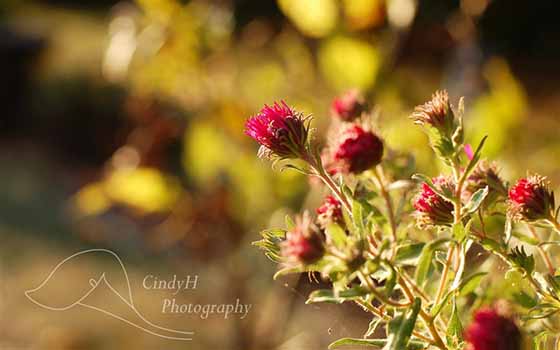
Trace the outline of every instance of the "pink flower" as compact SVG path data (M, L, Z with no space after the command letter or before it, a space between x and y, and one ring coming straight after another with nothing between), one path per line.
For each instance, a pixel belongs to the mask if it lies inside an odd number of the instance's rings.
M331 110L331 114L335 117L339 118L343 121L350 122L357 118L361 115L365 108L365 103L363 98L357 90L351 90L336 98L332 101Z
M474 156L474 152L472 146L469 144L465 144L464 147L464 151L467 156L469 160L472 160Z
M370 131L366 131L358 125L354 124L347 128L343 131L334 150L334 161L343 171L353 173L360 173L373 167L381 162L384 147L383 143L379 137Z
M515 323L509 318L500 315L495 309L489 308L482 308L475 313L473 321L466 330L465 335L465 340L469 343L467 350L517 350L521 349L521 334Z
M273 106L265 105L259 114L248 119L245 125L245 133L261 144L260 155L270 156L275 155L282 158L301 158L306 152L306 147L309 131L308 125L306 125L307 120L301 113L297 112L290 107L283 101L279 102L275 102Z
M421 187L421 191L417 196L414 203L414 206L417 212L417 222L420 227L424 227L438 225L450 225L453 221L453 204L439 195L427 184L423 183ZM449 178L442 176L432 179L434 186L440 190L452 190L454 186L453 181Z
M296 218L296 224L294 228L286 233L286 240L282 242L281 247L282 255L287 259L306 264L310 264L320 259L323 255L324 251L323 240L321 234L315 225L314 226L306 212L302 217Z
M340 201L333 196L329 194L325 199L323 203L320 207L316 209L318 216L317 220L320 226L324 228L331 223L342 223L343 219L342 206Z
M534 175L527 178L520 179L509 191L509 214L516 220L533 221L541 219L545 219L552 215L555 205L554 193L549 188L546 178L538 175Z

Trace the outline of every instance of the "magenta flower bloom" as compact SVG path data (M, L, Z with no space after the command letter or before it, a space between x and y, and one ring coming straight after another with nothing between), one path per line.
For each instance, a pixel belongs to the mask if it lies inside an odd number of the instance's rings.
M294 228L286 233L286 240L281 243L281 251L283 256L289 260L307 264L313 263L322 257L324 252L323 237L315 225L314 226L306 212L302 217L296 218L296 224Z
M467 350L521 350L521 334L514 321L506 317L499 315L495 309L489 308L482 308L475 313L473 321L466 330L465 335L465 340L469 343Z
M352 125L343 131L334 152L334 161L343 171L353 173L360 173L373 167L381 162L384 148L383 143L379 137L370 131L366 131L358 125Z
M363 98L357 90L351 90L336 98L332 101L331 110L331 114L335 117L339 118L343 121L349 122L359 117L365 109L365 104Z
M272 106L265 105L261 110L259 114L248 119L245 125L245 133L262 145L258 155L263 155L269 157L274 155L283 158L301 158L306 152L307 141L309 132L308 118L304 118L302 114L294 110L283 101L279 102L275 102Z
M509 215L516 220L533 221L541 219L546 219L550 217L555 206L555 201L553 192L549 189L549 185L545 177L536 175L521 179L509 190Z
M328 224L333 223L343 223L343 215L341 202L333 196L329 194L325 199L323 203L320 207L316 209L318 216L317 221L322 228L325 228Z
M454 208L452 203L438 195L429 185L423 182L420 192L415 199L414 206L417 212L417 220L418 226L423 227L438 225L450 225L453 221L453 212ZM441 176L431 179L435 187L441 190L452 190L454 186L453 181L449 178Z

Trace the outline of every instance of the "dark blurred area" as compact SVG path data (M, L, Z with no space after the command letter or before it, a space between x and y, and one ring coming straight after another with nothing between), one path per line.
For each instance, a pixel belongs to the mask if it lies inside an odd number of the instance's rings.
M392 149L412 151L422 172L436 173L440 165L433 161L423 134L413 127L407 117L415 105L427 99L436 88L447 88L455 101L465 95L468 133L473 144L488 133L486 156L500 161L507 177L523 176L529 168L560 184L560 85L560 30L557 24L560 6L554 1L463 0L459 1L371 0L241 0L35 1L4 0L0 5L0 92L0 237L2 291L0 297L0 347L7 349L111 349L116 348L279 349L322 349L335 338L362 335L370 321L356 306L309 306L303 304L311 283L306 277L277 281L271 279L274 267L251 244L264 226L283 226L284 215L315 206L323 194L304 177L294 172L276 172L256 156L257 147L243 133L244 120L266 103L282 99L315 116L315 126L323 132L329 121L329 103L334 96L350 88L359 88L381 112L381 133ZM23 291L37 285L57 261L81 248L102 247L118 252L137 280L133 286L148 314L166 324L186 328L199 327L193 345L139 335L136 329L119 323L106 323L104 316L78 309L53 315L24 299ZM171 317L161 314L153 295L142 289L141 279L149 270L166 275L198 273L202 279L200 290L183 298L209 302L241 298L254 305L249 318L242 320L198 320L193 316ZM96 263L74 273L97 269Z

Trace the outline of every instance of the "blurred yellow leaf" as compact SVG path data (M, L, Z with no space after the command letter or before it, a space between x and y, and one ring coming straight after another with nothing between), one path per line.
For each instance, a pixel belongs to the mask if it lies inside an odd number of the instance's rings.
M180 187L176 179L166 176L156 169L150 168L144 168L128 169L124 168L116 170L108 176L104 183L104 188L106 195L113 200L142 210L148 212L158 212L167 210L171 208L178 198Z
M375 81L381 62L381 56L378 50L370 43L347 37L336 37L329 40L321 46L319 53L319 63L323 74L337 89L344 89L354 87L365 89L372 86Z
M74 197L74 201L77 207L81 214L86 215L97 215L102 213L110 207L111 202L105 194L102 183L97 182L88 185L82 188Z
M277 0L280 8L293 22L296 27L304 34L311 37L323 37L327 35L333 30L337 23L338 19L338 8L335 0Z

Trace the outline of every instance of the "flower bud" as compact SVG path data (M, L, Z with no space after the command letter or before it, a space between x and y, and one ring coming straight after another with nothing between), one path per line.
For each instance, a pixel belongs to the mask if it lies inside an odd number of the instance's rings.
M296 224L294 228L286 233L286 239L281 244L281 251L283 256L287 259L306 264L310 264L320 259L324 253L323 239L321 234L316 226L312 224L311 220L305 212L302 217L296 218Z
M465 333L465 339L468 344L467 349L470 350L520 350L522 342L521 334L514 321L510 318L499 314L497 310L493 308L483 308L476 311L472 322L468 327Z
M503 180L499 176L496 164L493 162L491 163L487 161L480 161L470 175L467 180L464 192L465 199L470 198L475 192L488 186L489 191L484 203L493 203L499 196L507 197L507 188Z
M416 215L418 226L422 228L439 225L450 225L453 221L453 212L454 208L452 203L438 195L429 185L423 182L420 193L416 197L414 204L414 206L417 212ZM454 187L453 181L448 177L440 176L431 180L437 189L444 191L451 191Z
M463 134L461 125L458 124L450 105L448 95L446 91L436 91L433 95L431 100L422 105L416 107L410 118L417 124L425 126L428 134L431 146L435 152L446 164L451 165L453 164L452 158L456 151L456 147L462 142Z
M264 105L259 114L248 119L245 125L245 133L262 145L258 155L270 157L275 156L282 158L301 158L307 151L306 149L309 130L307 123L308 118L304 118L302 113L297 112L290 107L283 101L279 102L275 102L273 106Z
M331 113L334 117L338 118L343 121L350 122L361 116L362 113L366 108L364 99L357 90L350 90L342 95L336 98L332 102L331 109Z
M417 125L428 125L440 130L444 130L451 133L454 123L454 115L450 105L447 91L443 90L441 91L437 91L432 95L432 99L424 104L416 107L411 117Z
M342 132L334 149L334 161L343 172L360 173L371 168L380 163L383 155L383 143L379 137L373 133L365 130L358 125L354 124L347 128Z
M534 175L529 177L521 179L509 190L509 214L514 220L521 221L535 221L541 219L546 219L550 217L555 206L555 201L553 192L549 188L549 184L545 177L538 175Z
M343 219L342 206L340 201L333 196L329 194L325 199L323 203L320 207L316 209L317 215L318 213L317 221L320 227L324 229L331 223L342 223Z

